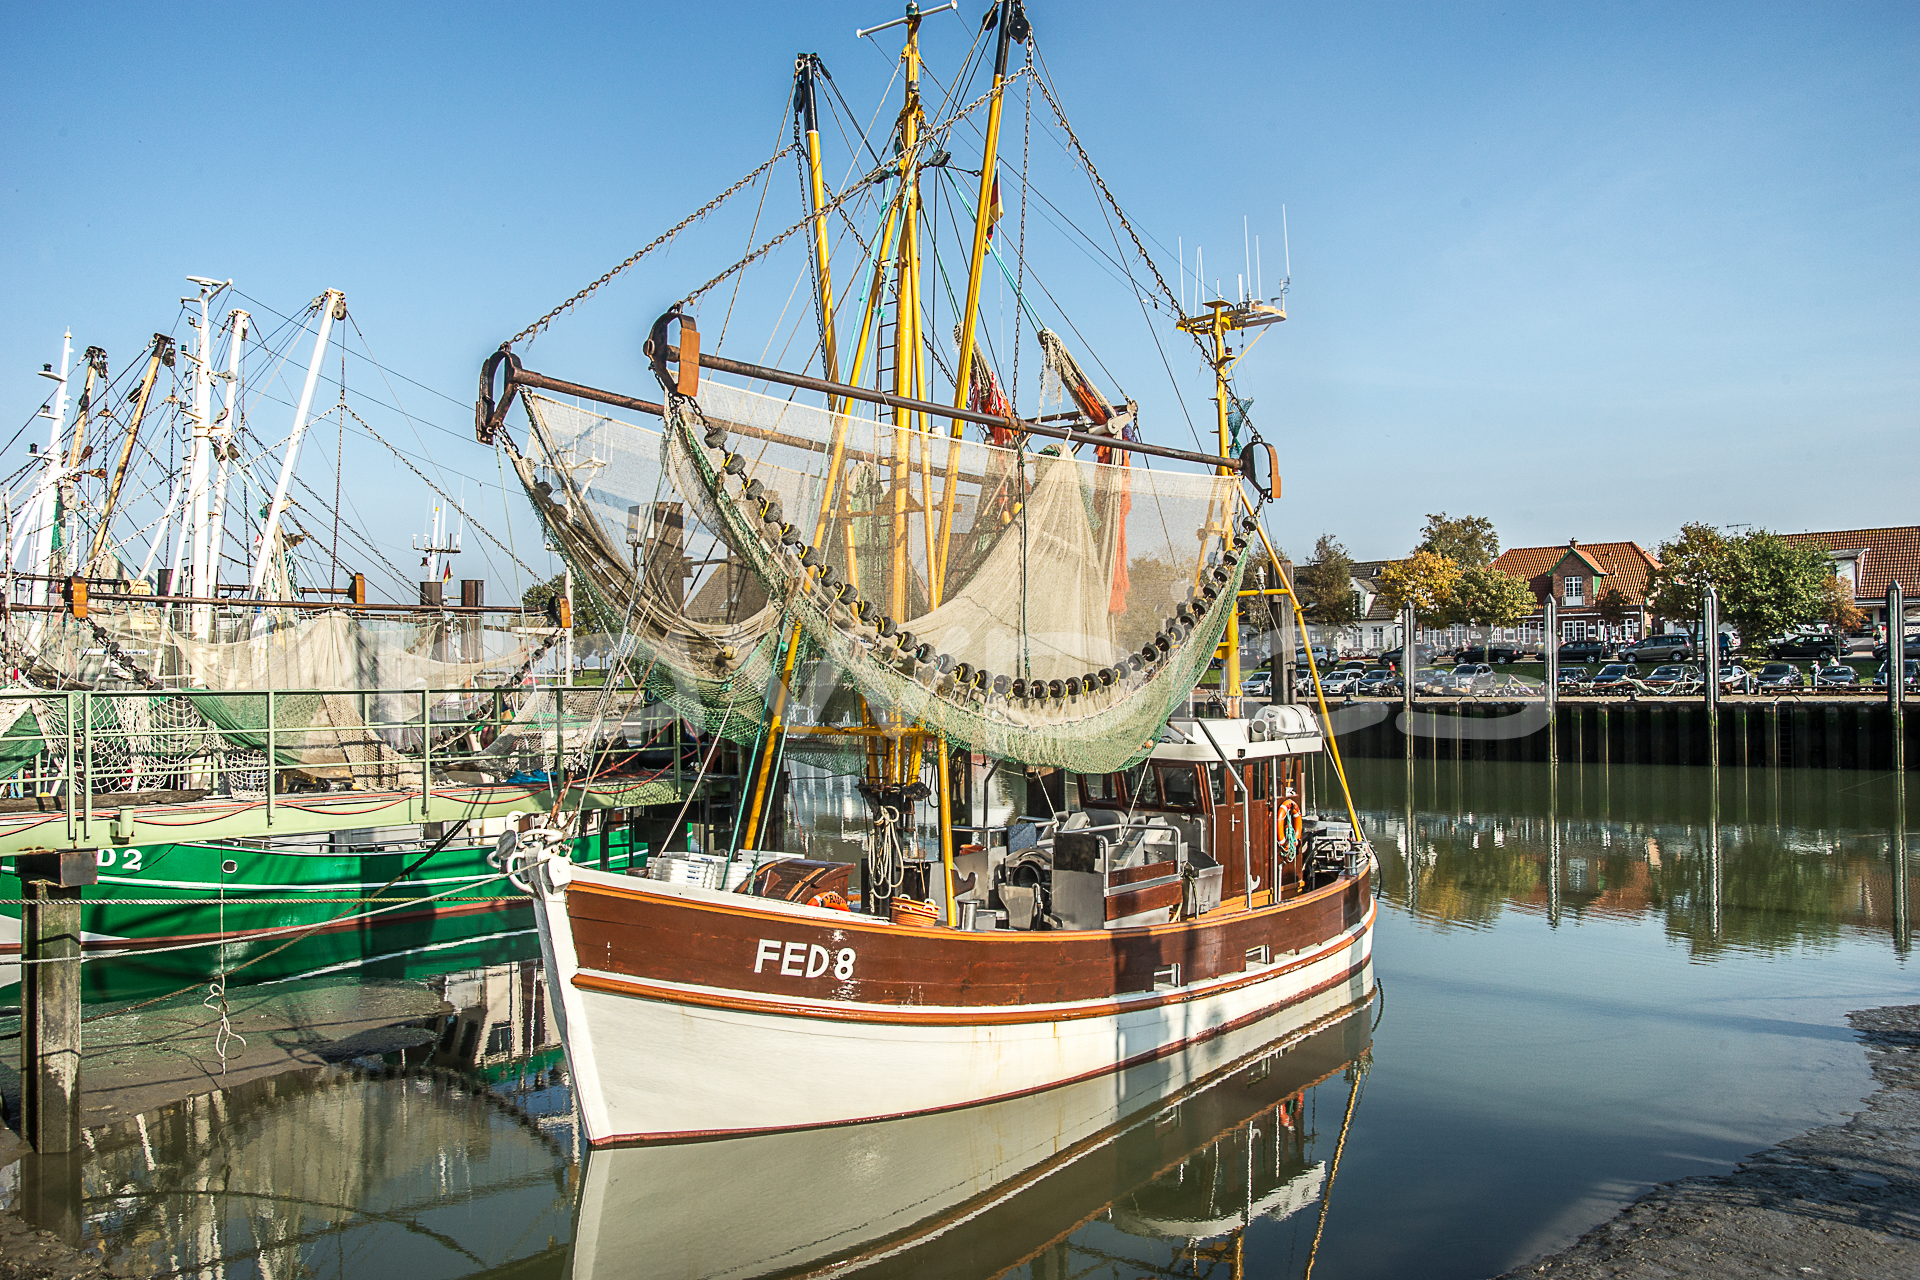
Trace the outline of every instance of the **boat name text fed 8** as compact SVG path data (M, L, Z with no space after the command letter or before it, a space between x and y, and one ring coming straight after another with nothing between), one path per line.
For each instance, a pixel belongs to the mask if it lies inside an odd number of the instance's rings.
M759 974L767 963L778 963L780 975L787 976L820 977L831 965L835 979L846 981L852 978L856 954L854 948L843 948L835 955L822 945L799 942L785 942L764 938L759 940L753 971Z

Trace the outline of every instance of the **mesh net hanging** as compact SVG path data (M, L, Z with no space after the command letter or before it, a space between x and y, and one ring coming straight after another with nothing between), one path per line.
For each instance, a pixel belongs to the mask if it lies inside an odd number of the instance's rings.
M1161 724L1203 671L1225 624L1244 561L1231 547L1235 479L1231 476L1126 465L1125 458L1078 457L1056 445L1035 453L948 437L945 425L835 412L707 380L697 401L671 397L663 458L649 465L657 433L532 396L528 409L567 499L523 469L531 495L579 569L620 608L633 601L631 634L658 666L676 670L668 696L697 695L685 711L713 720L761 715L783 612L770 603L750 617L728 622L731 651L721 662L713 623L695 622L689 602L663 599L659 538L630 533L646 550L644 573L619 554L609 528L624 514L635 531L649 515L633 495L666 493L719 542L728 575L741 566L800 629L813 655L852 686L872 717L917 724L955 744L1013 761L1094 773L1115 769L1144 755Z
M646 702L665 702L700 728L739 741L752 741L766 714L765 697L774 680L780 609L715 532L701 492L678 493L663 472L663 432L539 395L524 396L532 428L530 457L515 458L515 467L530 500L576 574L576 587L591 592L603 615L620 620L619 635L598 638L598 647L630 654L629 670L641 683Z

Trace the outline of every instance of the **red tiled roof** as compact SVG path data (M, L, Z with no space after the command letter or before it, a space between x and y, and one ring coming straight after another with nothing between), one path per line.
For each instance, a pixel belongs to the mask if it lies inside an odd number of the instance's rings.
M1527 580L1538 596L1548 589L1542 580L1572 551L1605 574L1604 587L1617 588L1636 602L1644 599L1647 578L1651 570L1660 566L1658 560L1634 542L1614 542L1562 544L1538 547L1510 548L1493 561L1492 567Z
M1782 535L1791 543L1810 543L1828 551L1865 549L1858 566L1856 599L1883 599L1890 583L1897 577L1907 598L1911 600L1920 588L1920 525L1812 532Z

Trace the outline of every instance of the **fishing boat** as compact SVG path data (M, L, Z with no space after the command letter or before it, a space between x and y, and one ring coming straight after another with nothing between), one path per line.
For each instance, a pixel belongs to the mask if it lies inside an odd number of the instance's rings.
M196 277L172 335L156 333L139 360L110 371L106 351L90 346L76 365L71 335L42 372L55 385L37 416L49 425L17 474L32 481L18 501L0 501L6 556L0 599L0 872L17 871L13 855L77 853L95 868L74 883L88 952L140 956L139 965L86 966L88 995L139 995L238 968L261 980L415 954L450 961L451 949L532 931L527 903L493 860L500 832L554 803L586 809L568 850L615 874L637 870L690 796L686 781L705 747L673 715L607 703L616 690L574 688L569 597L488 607L481 579L461 579L458 605L443 597L469 514L437 490L418 583L406 582L372 535L342 520L340 486L349 429L411 466L360 413L378 415L341 373L337 403L314 413L321 373L352 320L340 291L327 290L261 335L254 326L232 282ZM303 356L307 375L289 430L257 389ZM0 907L0 989L18 981L22 905L12 893ZM411 599L385 604L369 599L368 557ZM592 761L588 776L556 791L556 762L569 752ZM301 447L324 425L338 428L316 467ZM356 366L386 376L368 352L356 351Z
M1076 1228L1104 1219L1133 1240L1101 1231L1097 1248L1125 1255L1122 1274L1183 1274L1150 1259L1166 1247L1230 1263L1221 1274L1241 1276L1239 1242L1248 1230L1290 1220L1300 1236L1317 1235L1336 1164L1331 1152L1347 1134L1315 1129L1308 1092L1344 1070L1356 1087L1368 1060L1374 1001L1345 1006L1343 993L1329 993L1157 1061L1021 1099L882 1123L730 1138L709 1142L591 1149L584 1155L569 1271L574 1280L601 1280L630 1274L636 1257L661 1277L862 1276L981 1277L1011 1274L1049 1251L1072 1252Z
M855 151L857 174L836 191L825 179L820 140L821 59L803 54L794 68L793 143L732 189L744 189L786 154L799 157L807 215L661 314L643 347L659 401L535 373L509 341L482 366L476 435L507 454L581 587L623 622L620 657L660 699L749 751L744 816L726 849L727 887L604 874L564 858L565 816L503 839L501 854L528 885L586 1134L594 1145L677 1142L897 1119L1028 1097L1155 1061L1331 992L1365 995L1375 916L1372 853L1344 791L1336 747L1307 705L1242 706L1237 617L1251 559L1279 568L1260 517L1278 491L1276 450L1259 438L1231 384L1235 335L1285 320L1282 297L1175 299L1067 119L1021 4L998 0L962 63L992 81L978 98L963 74L932 109L921 97L921 10L898 19L904 100L889 137ZM1019 281L1036 278L1008 231L1001 183L1027 182L1028 160L998 155L1002 111L1015 86L1051 111L1059 145L1138 252L1129 268L1160 283L1155 305L1196 345L1216 404L1217 448L1189 451L1145 440L1135 399L1106 393ZM784 242L806 232L818 359L799 372L730 358L702 338L700 301ZM856 773L872 823L853 863L798 857L766 836L761 816L796 758ZM1022 413L987 350L980 291L990 269L1003 273L1043 366L1037 406ZM951 345L935 324L922 263L934 253L935 211L970 214L969 270ZM691 623L673 589L702 539L728 567L736 605L724 627ZM976 109L986 113L978 184L959 178L952 152ZM859 246L858 293L835 300L831 227ZM1217 660L1221 688L1198 700L1195 686Z

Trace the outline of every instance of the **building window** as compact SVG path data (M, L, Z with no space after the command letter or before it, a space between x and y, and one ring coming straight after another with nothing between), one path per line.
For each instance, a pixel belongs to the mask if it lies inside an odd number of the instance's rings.
M1584 604L1584 577L1573 575L1569 575L1564 578L1564 606L1576 606Z

